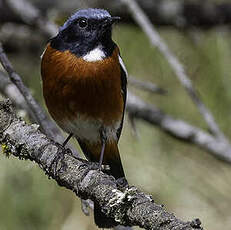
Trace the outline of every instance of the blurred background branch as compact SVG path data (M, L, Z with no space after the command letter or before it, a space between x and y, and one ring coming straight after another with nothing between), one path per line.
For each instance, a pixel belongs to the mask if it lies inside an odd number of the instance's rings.
M135 87L149 92L158 94L163 95L167 93L167 90L164 89L152 83L153 82L142 81L132 76L128 76L128 83L133 86Z
M173 26L179 29L185 29L187 30L192 27L198 27L201 29L207 29L215 26L226 25L231 25L231 3L228 1L216 2L195 0L197 1L159 0L155 1L149 0L144 1L138 0L138 3L146 13L152 22L154 24L160 26ZM27 0L2 0L0 6L1 13L0 18L1 22L15 22L17 23L26 22L30 25L34 25L38 24L33 22L38 19L39 11L46 12L50 8L61 10L68 14L73 13L73 8L93 7L108 8L113 14L121 16L125 22L134 22L133 18L128 13L127 9L122 7L122 3L119 1L95 0L89 0L71 1L67 4L60 0L50 0L43 2L36 0L32 1L39 10L32 6ZM45 23L44 26L45 30L50 26ZM53 31L52 26L49 30Z
M200 112L212 133L219 138L223 139L223 142L228 142L216 123L212 114L199 97L194 88L191 80L187 75L183 66L176 56L171 52L166 44L155 29L145 14L136 2L135 0L122 0L127 6L130 10L134 18L148 37L150 41L153 46L157 47L164 56L173 70L176 76L191 98L195 104L198 108Z
M4 69L5 69L8 74L10 79L14 84L20 92L21 94L24 98L26 102L28 107L31 111L32 112L36 122L41 125L41 129L47 134L49 138L56 138L56 135L53 134L59 132L57 128L54 124L54 123L48 120L47 116L41 107L34 98L27 87L26 87L22 81L21 77L14 71L13 67L4 51L1 42L0 45L0 61Z
M45 35L49 37L54 35L55 34L57 30L57 26L42 16L39 9L38 9L28 1L26 0L2 0L0 4L0 22L4 23L9 22L11 22L19 24L25 24L31 27L33 27L37 28Z
M2 81L5 86L8 86L8 90L6 89L2 86L3 93L8 94L8 96L11 96L11 99L17 97L16 102L16 104L24 109L27 109L28 114L30 114L32 121L37 123L40 127L43 132L50 138L58 141L61 142L65 139L64 138L60 131L54 122L50 120L43 109L34 98L31 93L29 89L25 86L20 76L14 70L12 65L4 51L2 45L1 41L0 44L0 61L3 67L8 74L10 78L7 78ZM77 152L73 148L73 152L77 157L79 156ZM0 77L4 78L5 77L3 73L0 76ZM11 89L9 92L9 87L11 87ZM11 82L13 83L11 86ZM71 145L70 148L72 148ZM13 92L12 90L13 87Z
M176 138L181 140L198 146L214 155L219 159L223 160L226 162L231 164L231 145L225 140L219 137L214 136L208 133L197 127L193 126L182 120L175 119L154 106L146 103L136 96L128 92L127 110L130 116L131 116L135 119L141 119L149 123L158 127L164 131L168 134Z

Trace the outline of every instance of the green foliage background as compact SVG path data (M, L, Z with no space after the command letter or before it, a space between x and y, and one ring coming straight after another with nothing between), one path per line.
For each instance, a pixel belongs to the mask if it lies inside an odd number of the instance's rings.
M138 136L136 138L133 134L127 118L120 142L120 150L127 177L130 183L153 195L154 199L181 218L188 220L199 217L203 223L205 229L215 230L220 229L229 229L231 225L231 184L230 180L231 166L214 158L209 154L196 147L177 140L165 134L160 130L142 121L136 121ZM60 187L53 181L48 179L40 169L31 162L19 161L13 157L7 158L1 153L0 158L0 230L72 230L77 229L86 230L95 229L92 216L87 218L82 214L79 200L72 192ZM205 31L192 31L188 33L180 32L170 28L163 28L158 30L170 47L182 62L205 103L212 111L218 124L227 136L231 139L231 131L230 127L231 119L230 113L231 103L231 62L230 31L221 28ZM138 27L130 25L120 25L115 28L114 38L121 48L121 52L129 73L140 79L150 81L159 85L168 90L167 96L161 96L137 90L129 86L131 90L148 102L154 104L176 118L183 119L191 124L206 129L206 126L197 109L177 80L166 61L157 49L151 47L148 40ZM38 54L21 53L9 55L18 73L24 77L24 81L31 89L35 97L43 104L40 74L40 60ZM41 41L41 53L45 42Z

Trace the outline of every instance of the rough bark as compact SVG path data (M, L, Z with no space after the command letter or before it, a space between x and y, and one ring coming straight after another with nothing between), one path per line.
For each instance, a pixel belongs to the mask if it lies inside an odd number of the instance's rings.
M73 191L78 196L84 199L90 199L99 203L103 211L121 224L127 226L137 225L146 229L152 229L165 230L170 229L185 230L202 229L200 221L197 219L189 222L185 222L175 217L175 215L166 211L162 205L157 205L150 196L140 191L134 187L130 187L123 190L119 189L114 178L105 174L97 169L98 165L72 156L69 151L64 149L59 145L50 140L38 130L38 125L29 125L17 118L13 111L12 107L9 101L0 103L0 142L6 155L13 155L21 159L28 159L37 163L45 172L49 177L55 179L60 186L63 186Z

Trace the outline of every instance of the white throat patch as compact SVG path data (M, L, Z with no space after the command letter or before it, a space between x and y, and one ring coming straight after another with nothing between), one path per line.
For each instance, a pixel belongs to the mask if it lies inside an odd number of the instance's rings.
M103 60L106 56L101 46L99 46L89 52L84 56L83 57L84 60L88 62L94 62Z

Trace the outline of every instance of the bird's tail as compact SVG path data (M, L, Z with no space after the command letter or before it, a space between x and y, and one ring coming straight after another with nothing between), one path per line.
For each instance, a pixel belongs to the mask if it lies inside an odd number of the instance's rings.
M109 170L105 171L108 174L114 176L117 181L117 182L123 184L120 186L125 186L128 184L126 179L125 176L118 148L117 142L115 141L109 141L111 142L107 142L105 148L103 161L103 165L109 165ZM94 216L96 225L101 228L111 228L118 225L120 223L118 223L111 218L106 216L101 210L100 206L95 201L94 206ZM84 143L78 140L79 143L81 148L86 156L89 160L95 162L99 162L101 149L101 146L95 145L94 146L87 143Z

